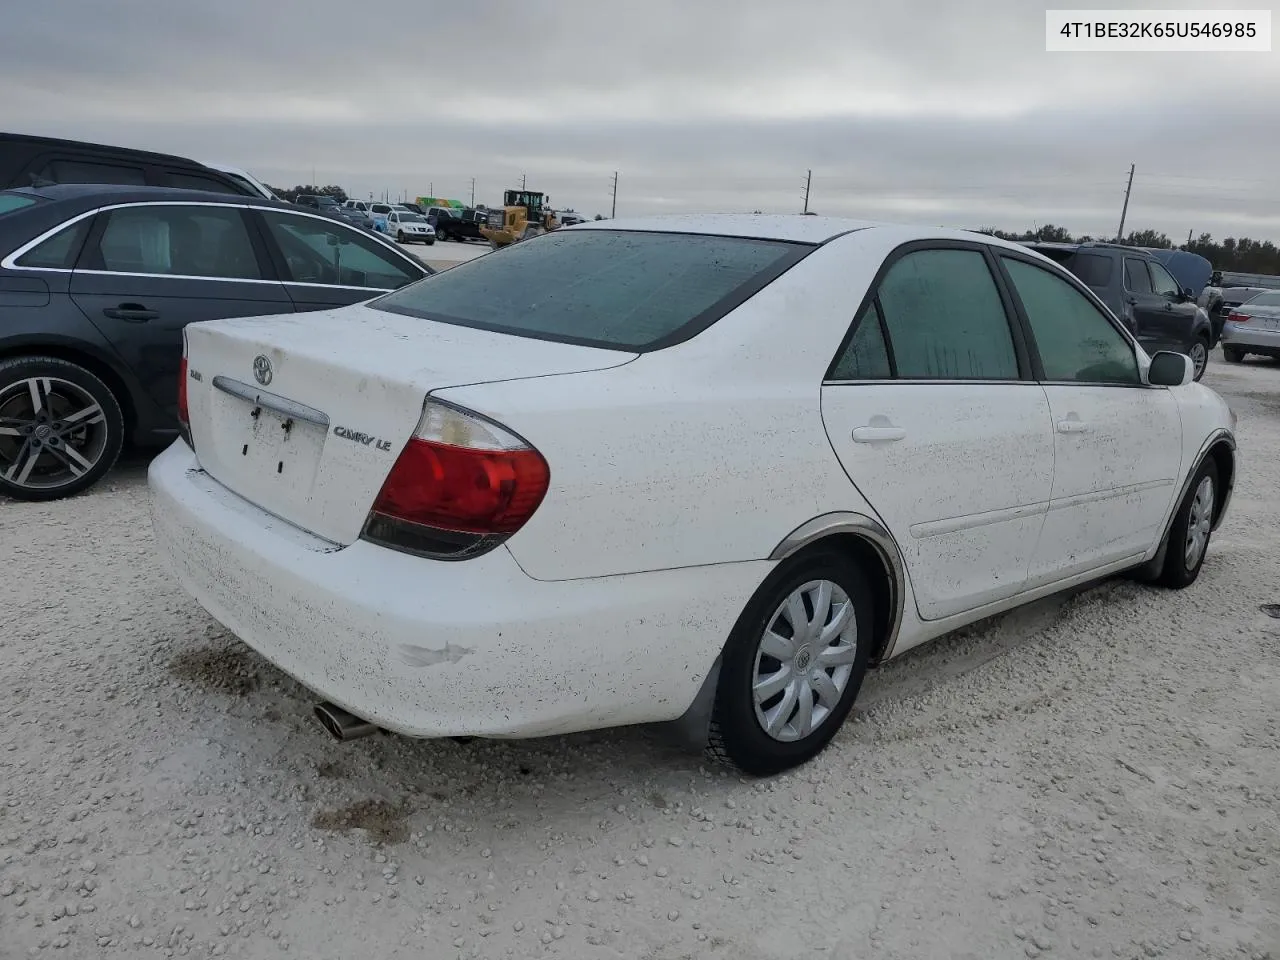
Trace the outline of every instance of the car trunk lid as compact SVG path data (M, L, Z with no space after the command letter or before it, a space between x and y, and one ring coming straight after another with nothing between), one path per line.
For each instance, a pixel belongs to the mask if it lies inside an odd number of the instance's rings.
M572 373L622 365L636 354L512 336L355 306L331 311L197 323L187 327L188 405L192 441L201 467L220 483L266 511L320 537L344 545L356 540L380 487L418 423L428 392L446 387Z

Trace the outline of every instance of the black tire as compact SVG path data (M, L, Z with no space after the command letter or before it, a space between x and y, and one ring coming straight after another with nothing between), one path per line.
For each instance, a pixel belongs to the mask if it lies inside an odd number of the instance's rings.
M1202 352L1199 368L1194 375L1194 381L1200 381L1207 370L1209 359L1209 352L1211 348L1207 336L1200 335L1193 343L1190 349L1190 355L1192 356L1193 364L1196 363L1196 353L1198 347Z
M1185 495L1179 504L1170 528L1164 565L1156 581L1159 585L1173 589L1181 589L1191 585L1197 579L1209 546L1213 516L1221 497L1217 467L1212 458L1208 458L1198 469ZM1197 510L1197 498L1202 484L1208 478L1212 499L1207 526ZM1189 541L1193 520L1201 524L1204 539L1201 547L1192 559L1188 559Z
M726 763L751 776L769 776L806 762L823 750L844 722L856 698L868 667L873 639L874 597L865 574L855 563L838 553L821 550L799 557L774 571L755 593L735 625L725 647L711 716L707 752L713 759ZM762 652L761 646L766 630L772 626L786 627L780 608L791 594L813 581L827 581L841 588L850 601L855 630L850 674L836 702L808 735L786 742L768 733L761 718L769 710L788 712L780 717L785 728L799 717L798 704L784 706L790 691L778 691L778 701L764 701L759 714L753 690L758 665L769 662L791 669L788 676L818 676L813 666L817 653L810 653L802 663L799 655L787 664ZM814 709L820 706L815 693L802 693ZM805 615L813 615L812 602L803 599Z
M120 403L109 388L95 375L79 365L51 357L33 356L0 361L0 427L8 428L0 436L0 495L26 501L47 501L73 496L96 484L114 466L123 445L124 427ZM37 387L42 413L36 411L36 403L24 381L46 381ZM89 410L94 403L98 411L69 423L58 418Z
M444 230L437 229L436 234L436 238L443 242L447 242L450 238L448 232Z
M406 242L405 235L402 231L397 231L395 239L399 243L403 244Z
M429 246L434 245L436 239L432 238L425 238L424 241L425 245Z
M1246 352L1238 348L1224 345L1223 350L1224 357L1226 361L1234 363L1239 363L1243 362L1246 356Z

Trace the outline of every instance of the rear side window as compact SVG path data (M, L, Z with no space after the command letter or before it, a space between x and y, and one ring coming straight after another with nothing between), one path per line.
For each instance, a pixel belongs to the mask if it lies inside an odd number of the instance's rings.
M631 351L653 350L688 337L710 325L812 249L811 245L707 235L592 230L573 233L553 233L517 244L375 301L369 306L436 321L549 340Z
M88 257L97 259L96 268L115 273L185 276L216 279L261 279L261 271L246 226L238 208L230 206L168 205L150 205L109 211L96 251L91 247Z
M74 266L92 221L92 217L84 217L79 221L64 228L24 254L15 261L15 265L21 267L52 269L72 269Z
M878 297L899 379L954 379L1011 380L1019 378L1017 358L1008 320L999 292L983 254L974 250L940 249L909 252L890 267L878 288Z
M37 201L36 198L27 195L8 193L0 193L0 215L8 213L34 205Z
M52 160L36 176L60 184L100 184L145 185L146 181L143 170L137 167L99 162L75 160Z
M892 369L888 354L879 311L874 301L866 307L858 321L853 338L838 359L829 378L836 381L851 380L883 380L892 378Z
M1085 253L1077 253L1066 262L1067 268L1086 285L1095 288L1105 288L1109 286L1112 280L1113 270L1113 258L1104 255Z

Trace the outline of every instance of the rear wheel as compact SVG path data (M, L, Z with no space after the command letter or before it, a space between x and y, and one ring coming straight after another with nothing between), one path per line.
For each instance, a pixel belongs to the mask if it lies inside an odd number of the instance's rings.
M1193 362L1194 372L1194 380L1199 381L1202 377L1207 367L1209 352L1209 346L1207 338L1201 337L1194 341L1189 350L1189 354Z
M822 552L786 564L767 579L743 611L726 644L712 713L708 753L750 775L768 776L808 761L826 746L849 714L871 657L873 596L866 577L858 566L839 554Z
M1236 363L1240 363L1244 361L1246 355L1245 351L1235 347L1224 345L1223 349L1224 357L1228 362Z
M49 357L28 357L0 362L0 494L27 501L46 501L74 495L94 485L115 463L123 443L124 429L120 405L108 387L91 372L75 364Z

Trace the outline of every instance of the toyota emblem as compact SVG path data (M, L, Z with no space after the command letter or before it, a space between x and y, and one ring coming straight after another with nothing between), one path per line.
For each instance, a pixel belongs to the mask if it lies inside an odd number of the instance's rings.
M270 384L273 377L273 371L272 364L269 358L264 355L257 355L253 362L253 370L254 376L258 383L264 386Z

